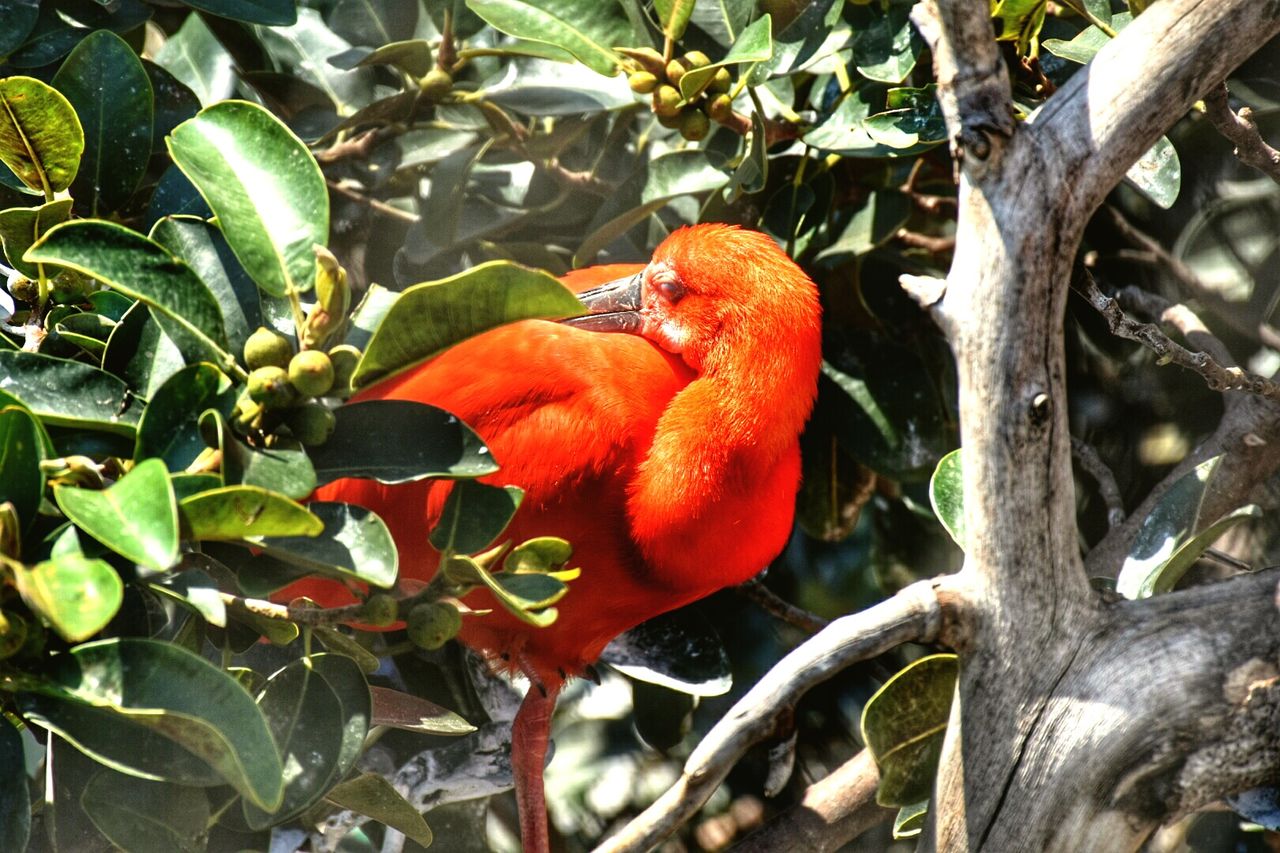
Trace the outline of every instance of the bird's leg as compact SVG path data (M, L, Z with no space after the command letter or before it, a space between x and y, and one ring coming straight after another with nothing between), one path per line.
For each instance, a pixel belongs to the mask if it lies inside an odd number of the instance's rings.
M512 765L521 830L523 853L548 853L549 841L543 774L549 739L551 717L560 687L557 683L549 688L534 679L513 721L512 738Z

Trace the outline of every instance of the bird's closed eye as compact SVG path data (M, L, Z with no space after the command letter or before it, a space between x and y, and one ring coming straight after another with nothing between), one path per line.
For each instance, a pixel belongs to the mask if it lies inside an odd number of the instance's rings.
M685 294L685 286L677 279L663 279L655 282L655 286L662 295L666 299L673 304L682 299Z

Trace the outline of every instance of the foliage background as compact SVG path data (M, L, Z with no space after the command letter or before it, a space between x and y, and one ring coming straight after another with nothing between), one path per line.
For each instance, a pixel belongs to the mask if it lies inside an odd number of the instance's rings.
M178 274L161 268L152 291L131 279L143 248L110 228L62 246L46 241L40 269L26 249L66 217L105 220L151 236L189 264L216 302L224 351L235 355L258 324L298 333L287 294L237 248L241 224L182 168L181 126L204 108L233 97L265 107L310 148L322 170L270 175L276 199L248 186L257 210L309 223L343 266L355 300L366 297L344 339L363 347L398 291L497 260L558 272L590 263L641 260L676 226L711 219L761 228L783 244L819 284L827 320L820 404L804 438L805 472L794 539L765 577L773 592L826 619L863 607L917 578L955 569L962 556L930 508L927 478L955 442L952 365L944 340L899 286L899 275L944 275L949 262L955 189L926 54L907 20L910 2L818 0L617 0L337 0L207 0L185 4L64 0L0 8L0 93L11 105L19 77L43 81L65 95L85 134L66 186L40 193L0 167L0 233L7 265L39 283L11 277L0 338L0 490L12 506L5 518L3 614L24 631L0 666L1 702L12 723L0 748L9 772L25 758L34 774L6 772L0 814L17 816L35 801L33 848L88 850L107 846L265 847L271 814L257 820L235 800L256 784L253 768L218 775L162 773L169 785L136 782L137 762L118 753L105 770L67 744L103 724L133 751L148 743L118 696L90 694L60 667L81 641L106 638L109 669L134 651L154 666L174 647L210 656L255 688L282 665L273 693L306 709L290 715L259 701L280 747L280 722L333 757L358 725L363 675L329 673L324 688L295 683L298 631L230 608L220 621L209 597L261 595L300 567L360 577L361 567L280 545L266 560L241 547L252 536L315 531L296 515L274 528L216 535L186 499L237 484L296 499L309 493L316 469L302 448L270 471L260 429L217 433L206 410L232 416L244 375L185 339L161 295ZM1191 114L1137 167L1087 232L1086 261L1105 288L1137 283L1177 301L1189 299L1240 360L1267 374L1276 368L1280 193L1237 163L1200 114ZM730 695L699 700L618 674L563 701L548 788L568 849L584 849L655 796L700 734L803 633L730 590L694 607L729 650L735 685ZM1116 339L1082 299L1068 306L1073 435L1093 445L1114 473L1129 507L1218 420L1222 403L1200 380ZM859 748L858 718L871 693L906 661L897 655L856 668L808 697L796 713L796 772L771 801L759 798L771 764L763 751L743 764L676 847L717 849L789 802ZM1027 115L1143 5L1097 0L1061 4L1008 0L994 5L1019 106ZM665 126L624 74L640 68L615 47L664 49L668 41L731 69L733 113L702 137ZM424 695L479 726L510 704L497 687L473 684L459 650L399 654L369 679ZM455 791L485 760L444 711L432 735L390 731L363 756L360 768L387 771L428 747L456 757L437 787ZM446 805L427 817L446 850L512 845L513 805L501 798ZM274 166L300 151L269 123L238 117L227 149ZM1273 128L1276 51L1265 51L1244 66L1231 90ZM152 511L183 516L154 560L145 529L137 550L101 525ZM1233 531L1230 552L1252 563L1273 559L1274 524L1264 512ZM393 567L393 549L369 519L344 517L324 528L329 543L359 527L358 555ZM283 838L353 766L353 755L303 787L275 835ZM126 410L155 412L150 440L113 420L85 366L104 369ZM343 642L344 633L303 629L336 656L401 650L394 635ZM1108 512L1089 476L1077 485L1085 539L1097 541ZM1162 256L1134 241L1117 215L1191 267L1203 288L1189 293ZM75 503L130 472L129 514ZM183 656L166 671L192 693L225 684ZM165 814L164 826L106 825L103 802L136 814ZM1232 842L1229 822L1208 818L1201 850ZM189 472L209 444L242 461ZM316 732L317 703L336 701L336 731ZM69 125L55 110L29 125L58 137ZM59 589L100 589L105 603L58 596ZM305 309L313 301L308 271L294 281ZM244 240L274 240L268 227L243 225ZM234 718L213 713L206 724L227 734ZM174 720L195 712L156 696ZM115 286L58 271L58 261ZM684 114L710 107L695 94ZM280 645L252 645L262 632Z

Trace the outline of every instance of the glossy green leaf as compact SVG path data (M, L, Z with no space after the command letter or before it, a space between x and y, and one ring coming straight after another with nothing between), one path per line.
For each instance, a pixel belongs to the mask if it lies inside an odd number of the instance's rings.
M1203 555L1207 550L1231 528L1243 523L1263 518L1264 512L1256 505L1248 505L1232 512L1209 525L1179 547L1172 556L1141 584L1136 597L1143 598L1156 594L1172 591L1182 577Z
M235 84L234 60L205 24L201 16L193 14L187 17L178 31L170 35L155 56L156 62L196 94L201 104L207 106L230 97Z
M149 60L143 60L143 66L151 84L154 96L152 134L152 151L157 152L163 150L163 140L176 126L193 117L200 109L200 100L193 90L164 68Z
M0 211L0 242L10 265L33 280L39 276L38 265L23 260L24 253L44 233L69 218L72 205L71 199L59 199L34 208L11 208Z
M92 216L104 215L122 207L132 195L145 171L151 155L154 114L154 96L150 80L137 55L121 37L107 30L98 30L81 41L65 60L52 82L74 108L82 124L85 145L80 168L71 187L73 198Z
M81 642L98 633L114 618L123 600L123 584L119 575L106 561L74 554L67 554L15 571L14 580L23 599L34 612L39 614L68 642Z
M230 246L247 272L264 291L282 297L291 287L306 291L314 280L314 246L327 244L329 225L328 192L322 173L306 147L287 127L260 106L231 100L209 107L174 130L167 142L172 159L198 188L218 218Z
M885 111L871 116L864 120L863 127L872 140L905 153L915 153L928 147L942 143L947 139L945 121L935 95L936 83L922 88L901 87L888 90Z
M566 584L548 575L512 575L506 578L504 573L494 574L485 569L469 556L455 556L448 561L446 570L450 578L460 583L482 585L488 589L499 604L522 621L537 627L545 627L553 623L559 614L555 607L544 607L543 601L558 599L559 595L553 590L553 584L563 589ZM518 578L544 578L548 583L538 582L537 588L528 588L518 581L508 588L507 583Z
M531 0L467 0L467 6L497 30L519 38L551 45L564 50L584 65L599 74L612 77L619 69L618 57L611 49L612 42L600 43L595 36L573 13L578 10L587 17L595 17L595 11L583 2L535 2ZM595 4L598 8L608 4Z
M392 727L427 734L462 736L477 731L475 727L454 712L414 695L376 685L369 688L372 696L372 712L371 725Z
M213 565L204 554L186 554L182 570L148 585L148 589L182 603L196 612L209 624L224 629L227 624L227 608L221 592L213 578L195 565Z
M244 22L269 26L287 26L293 24L297 18L296 3L292 0L189 0L186 4L218 16Z
M772 17L766 13L748 26L734 42L724 59L701 68L688 71L681 77L679 85L683 97L688 98L693 97L705 87L715 75L719 68L733 65L748 64L767 61L773 56Z
M659 24L665 37L677 42L683 35L696 5L696 0L655 0L654 9L657 14Z
M324 678L341 705L342 741L338 754L335 771L330 781L335 782L345 777L355 765L364 750L366 738L372 725L372 698L370 688L359 664L352 657L342 654L314 654L309 658L312 671Z
M504 570L513 573L545 573L561 569L571 559L573 551L571 543L558 537L544 536L527 540L514 547L504 559L503 564Z
M18 728L5 716L0 721L0 850L27 851L31 820L31 806L22 735ZM0 12L0 25L4 22L4 15Z
M1181 163L1174 147L1167 137L1163 136L1149 150L1142 155L1126 173L1125 179L1140 192L1160 208L1168 210L1174 204L1180 191L1181 181Z
M931 504L935 514L957 545L964 549L965 545L965 529L963 503L963 479L961 449L957 449L947 454L940 460L930 481L929 491Z
M100 358L104 352L107 341L116 324L107 318L95 313L87 312L70 313L53 323L53 329L59 337L80 347L94 358Z
M993 6L992 17L1000 23L999 41L1015 41L1019 55L1035 55L1039 34L1044 22L1047 5L1047 0L1000 0Z
M328 58L350 49L351 45L328 25L318 9L304 7L299 9L297 23L288 27L261 28L256 32L257 38L273 62L274 67L294 78L297 82L321 92L336 111L346 115L370 103L375 97L374 76L371 69L341 70L329 64ZM297 85L288 81L290 87Z
M398 571L398 555L395 544L384 522L373 512L362 507L343 503L315 501L307 507L324 522L324 531L316 537L265 537L255 541L269 555L301 567L327 575L352 578L382 588L390 588L395 582Z
M958 674L958 657L953 654L936 654L919 659L896 674L873 695L864 708L861 720L861 735L875 758L881 774L876 800L882 806L908 806L928 798L932 791Z
M0 503L8 502L12 504L23 529L28 529L35 520L44 490L45 478L38 465L44 456L39 424L29 412L16 406L0 408Z
M522 609L529 610L540 610L556 603L568 593L569 588L564 582L549 574L535 573L512 574L507 572L501 572L492 576L506 593L519 602Z
M912 210L911 201L905 193L895 189L883 189L870 192L860 207L855 210L837 239L818 254L818 259L840 255L863 255L891 239L906 222Z
M401 483L433 476L457 478L479 477L498 471L498 466L481 439L455 416L435 407L409 401L372 400L346 404L334 410L336 425L330 440L310 452L318 486L343 477L363 477L389 484Z
M73 107L61 93L41 81L29 77L16 76L0 79L0 145L0 161L29 187L45 194L47 200L51 200L54 193L67 189L75 177L85 145L83 130Z
M277 809L264 810L246 802L243 809L246 821L252 829L263 829L294 816L319 800L329 787L337 771L344 730L343 707L327 680L312 670L306 658L296 660L274 674L257 699L280 751L285 770L283 799Z
M1058 39L1046 39L1043 43L1043 47L1055 56L1081 64L1088 64L1100 50L1111 40L1111 36L1095 26L1091 25L1080 31L1069 41ZM1120 12L1103 19L1118 33L1133 20L1131 12Z
M387 43L375 49L357 48L330 59L331 64L339 68L348 69L381 65L391 65L417 77L424 77L435 65L434 53L429 42L423 39L412 39Z
M1215 456L1201 463L1176 481L1160 498L1140 527L1117 579L1117 591L1126 598L1132 599L1140 596L1144 588L1152 589L1162 567L1191 539L1201 526L1200 511L1209 484L1222 460L1222 456Z
M205 850L210 812L209 798L203 790L138 778L104 768L93 775L82 792L80 802L89 818L101 833L120 849L132 851L174 851L178 853L198 853Z
M916 803L902 806L895 817L892 832L894 840L913 838L919 835L923 831L929 807L929 799Z
M409 39L414 35L417 27L420 4L415 0L338 0L328 18L328 22L335 33L354 45L367 45L375 47Z
M895 3L886 5L870 4L857 7L853 16L853 54L858 72L868 79L895 84L901 83L912 71L924 46L909 18L911 4Z
M24 43L36 24L40 7L39 0L17 0L17 2L0 3L0 55L8 55ZM25 850L25 841L23 846L4 845L1 849ZM5 822L0 819L0 826ZM5 813L0 810L0 816Z
M259 536L319 536L325 525L304 506L279 494L254 486L237 485L208 490L189 497L178 503L184 534L195 540L237 540Z
M850 157L879 157L900 156L900 150L880 143L869 135L864 125L865 120L883 108L886 89L878 84L864 84L844 98L833 113L803 137L806 144L819 149Z
M419 845L426 847L432 843L432 834L422 815L387 779L375 773L365 773L360 776L335 787L325 795L325 799L338 806L370 817L402 833Z
M0 405L15 399L48 424L106 431L132 438L141 407L135 404L125 383L104 371L86 364L34 353L0 350L0 374L13 382L0 391Z
M305 499L316 487L316 475L306 452L300 445L287 446L283 444L261 450L249 447L226 429L220 415L206 411L201 418L201 429L206 435L206 442L221 448L223 456L222 474L227 485L258 486L284 495L295 500ZM217 432L216 442L209 442L210 430Z
M169 569L178 559L178 527L177 504L164 463L159 460L151 459L139 463L127 474L107 489L98 491L68 486L54 486L54 496L61 510L80 528L107 547L142 566L159 571Z
M437 354L454 343L515 320L534 318L556 319L583 314L583 308L571 291L547 273L500 261L484 264L444 280L415 285L403 291L370 340L353 377L353 385L359 387L383 378Z
M159 244L128 228L104 221L83 220L64 223L54 228L26 253L28 261L58 264L99 279L117 291L145 303L185 335L194 340L210 359L225 369L234 368L234 359L227 351L227 338L217 300L190 267Z
M756 0L701 0L695 4L690 21L716 42L727 47L735 41L750 22L758 7Z
M325 648L339 656L350 658L361 672L371 674L377 672L381 666L381 662L377 655L367 649L355 638L336 628L321 625L311 627L312 637L323 644Z
M235 391L228 377L211 364L197 363L183 368L168 378L153 395L139 422L134 459L160 458L171 471L180 471L188 467L206 447L199 429L200 414L211 407L227 414L235 403Z
M181 352L156 321L147 305L137 301L125 314L112 332L102 357L102 363L105 370L123 380L134 394L144 398L150 398L167 379L184 366L185 362Z
M523 498L523 490L515 486L497 487L471 480L462 480L453 485L435 528L430 532L429 541L436 550L470 554L482 551L500 535L516 512Z
M110 712L120 719L161 733L207 761L219 774L248 800L264 808L276 808L282 799L282 768L279 754L263 715L250 695L231 677L200 656L164 641L136 638L118 638L81 645L55 658L50 684L39 687L37 692L84 703Z

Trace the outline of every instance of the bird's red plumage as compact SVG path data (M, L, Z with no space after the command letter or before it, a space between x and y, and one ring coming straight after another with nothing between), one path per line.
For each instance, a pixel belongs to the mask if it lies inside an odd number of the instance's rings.
M554 625L539 629L514 619L479 589L467 597L468 606L493 610L489 615L465 617L461 640L517 668L552 691L595 659L612 638L640 622L752 576L783 548L790 530L800 471L798 436L813 403L820 360L819 309L813 285L767 236L726 226L703 225L677 231L660 246L645 271L644 331L639 335L594 332L552 322L524 321L487 332L363 393L360 399L401 399L430 403L458 415L484 438L502 468L484 482L523 487L526 497L503 537L517 543L533 536L557 535L570 541L582 576L571 582ZM325 486L316 496L370 507L385 519L401 551L401 577L428 580L439 558L426 541L452 484L434 480L387 487L371 481L345 480ZM643 268L612 267L580 271L565 278L575 290ZM662 282L679 283L679 297L667 301Z

